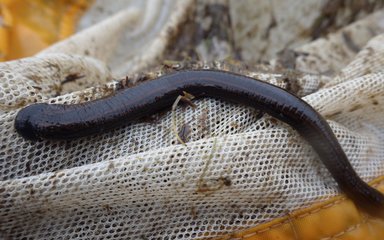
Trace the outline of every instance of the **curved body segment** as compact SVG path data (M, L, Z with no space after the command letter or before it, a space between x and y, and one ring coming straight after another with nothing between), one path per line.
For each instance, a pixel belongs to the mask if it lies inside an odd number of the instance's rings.
M157 79L143 83L137 86L117 92L110 97L80 104L70 105L48 104L42 103L30 105L19 112L15 120L15 129L24 137L30 139L71 139L107 131L142 117L151 115L172 105L176 98L185 91L193 95L197 98L210 97L221 99L253 107L269 114L293 127L315 150L342 190L360 207L374 216L384 218L384 195L361 180L352 167L347 157L334 134L325 119L304 101L292 94L276 86L248 77L227 72L212 70L188 70L162 76Z

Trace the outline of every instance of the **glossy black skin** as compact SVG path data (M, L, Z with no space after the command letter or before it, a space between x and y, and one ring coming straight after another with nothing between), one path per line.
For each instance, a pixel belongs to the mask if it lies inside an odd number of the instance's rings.
M384 218L384 196L378 191L371 187L359 178L349 162L347 157L328 124L311 106L294 95L280 88L262 81L227 72L212 70L190 70L169 74L152 81L146 82L134 87L120 91L110 97L80 104L70 105L48 104L42 103L30 105L19 112L15 120L15 129L25 138L34 140L39 139L71 139L104 132L145 116L152 115L172 105L177 97L185 91L193 95L197 98L210 97L221 99L253 107L269 114L293 127L315 150L340 187L358 206L374 216Z

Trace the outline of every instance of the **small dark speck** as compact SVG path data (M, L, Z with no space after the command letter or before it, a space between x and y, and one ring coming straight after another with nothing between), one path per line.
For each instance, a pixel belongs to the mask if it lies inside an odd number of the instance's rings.
M102 207L103 208L107 211L109 212L113 209L112 208L110 205L106 204L102 205Z
M342 113L342 111L338 111L334 113L331 113L331 114L324 116L327 118L331 118L336 116Z
M35 89L40 91L44 88L42 88L38 86L31 86Z
M35 89L38 90L42 90L42 88L38 86L31 86Z
M351 37L349 32L343 31L342 34L343 39L346 44L347 47L352 51L356 53L360 51L360 47L356 45L356 44Z
M75 74L70 74L66 76L64 80L62 81L62 85L63 84L74 81L76 80L84 77L84 75L80 75L77 73L73 73Z
M363 106L358 104L358 105L355 106L350 109L349 108L349 112L352 112L357 110L363 108Z
M232 184L232 182L230 178L228 177L222 177L221 180L225 186L231 186Z

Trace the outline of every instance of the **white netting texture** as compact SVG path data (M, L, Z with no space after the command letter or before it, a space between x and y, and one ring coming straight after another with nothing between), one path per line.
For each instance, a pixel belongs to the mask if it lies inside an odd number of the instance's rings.
M174 112L168 111L150 120L142 120L103 134L70 141L27 141L16 133L13 124L15 116L21 107L37 101L73 104L106 96L122 85L112 80L110 73L102 63L90 57L51 52L24 60L0 64L0 238L28 239L185 239L211 237L256 225L339 194L336 184L311 147L292 128L266 115L262 116L254 109L209 98L194 101L197 107L179 106ZM356 55L350 54L350 64L334 77L313 74L289 73L297 78L296 84L300 86L296 91L306 101L326 117L355 169L364 180L368 181L384 174L384 74L381 70L384 66L384 35L377 35ZM325 40L307 45L307 55L296 58L300 70L316 72L316 55L309 50L330 44ZM79 89L89 85L90 79L100 86L56 97L58 86L69 77L80 78ZM287 82L286 73L258 72L254 70L248 74L284 87ZM179 144L172 129L175 123L187 145ZM226 69L226 66L216 63L215 68ZM311 60L305 65L305 56Z

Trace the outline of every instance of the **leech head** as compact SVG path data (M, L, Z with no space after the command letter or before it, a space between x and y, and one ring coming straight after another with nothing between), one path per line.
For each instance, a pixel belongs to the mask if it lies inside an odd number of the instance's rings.
M47 104L42 103L40 104L34 104L20 110L15 119L14 126L17 132L25 138L29 140L36 140L40 139L40 138L35 131L36 127L34 123L33 124L33 119L35 116L39 116L44 110Z

